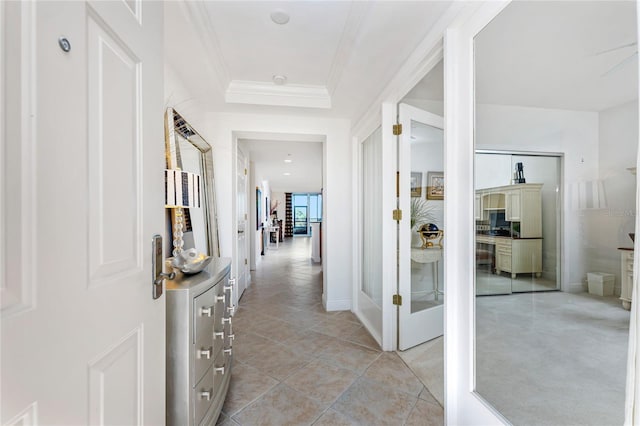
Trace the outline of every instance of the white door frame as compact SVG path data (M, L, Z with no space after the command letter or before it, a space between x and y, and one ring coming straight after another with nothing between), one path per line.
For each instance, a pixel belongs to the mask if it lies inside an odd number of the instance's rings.
M510 2L501 1L472 4L445 32L444 72L445 88L445 168L448 172L444 222L447 233L447 251L444 257L445 275L449 283L445 309L445 419L447 424L465 425L478 424L488 425L509 424L506 419L475 392L475 342L474 239L468 237L475 234L474 221L474 104L475 100L474 85L474 37ZM449 210L448 205L456 206Z
M249 205L248 182L249 177L248 172L248 162L247 157L238 145L236 148L236 163L235 186L236 226L238 227L235 235L237 264L236 271L236 305L242 294L249 285L250 277L248 259L249 261L249 229L248 225L249 221L248 214ZM243 236L244 236L244 253L238 243L239 228L238 223L239 219L237 215L238 189L237 187L238 173L244 173L244 186L245 212ZM239 170L238 160L243 160L243 170ZM242 288L239 287L242 282Z

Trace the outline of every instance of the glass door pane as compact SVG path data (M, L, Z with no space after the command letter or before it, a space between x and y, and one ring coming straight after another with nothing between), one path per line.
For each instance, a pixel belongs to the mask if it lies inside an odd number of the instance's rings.
M307 235L308 227L308 212L307 214L308 206L294 206L294 226L293 231L294 235Z
M526 240L520 243L530 243L535 249L528 252L528 257L522 256L520 260L514 258L512 262L525 262L523 273L518 272L512 280L512 292L526 292L555 290L559 289L560 277L560 264L559 260L560 248L560 201L561 193L560 176L561 158L556 156L528 155L511 155L511 170L520 172L526 183L541 184L539 195L536 193L534 200L518 200L521 204L526 203L537 212L541 212L540 227L538 234L526 236ZM519 230L514 226L514 233ZM523 211L523 215L531 212Z
M382 211L380 207L382 203L382 176L380 172L382 168L382 135L380 127L362 143L362 269L362 290L376 306L382 308L382 249Z
M506 198L507 189L512 179L512 172L511 155L487 153L476 153L474 214L476 222L476 295L486 295L511 294L512 288L510 270L512 248L511 243L511 225L505 218Z

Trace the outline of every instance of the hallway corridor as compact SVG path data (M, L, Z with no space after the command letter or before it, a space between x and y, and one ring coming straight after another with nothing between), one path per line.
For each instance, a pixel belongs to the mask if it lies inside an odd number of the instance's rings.
M233 346L234 362L230 387L218 425L239 425L443 425L443 409L396 353L383 352L352 312L324 312L322 305L322 267L310 261L310 238L289 238L275 250L267 250L252 277L252 283L241 298L237 312L233 319L233 328L236 338Z

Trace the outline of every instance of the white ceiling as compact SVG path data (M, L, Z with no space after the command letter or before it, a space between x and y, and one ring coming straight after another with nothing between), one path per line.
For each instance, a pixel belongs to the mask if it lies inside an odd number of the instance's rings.
M451 2L419 1L198 1L165 2L165 46L168 65L194 97L183 101L208 111L245 112L341 117L356 121L372 103ZM606 76L601 76L636 50L637 46L596 55L601 52L636 40L635 3L631 1L574 2L514 1L480 33L476 41L477 99L481 103L597 111L637 99L637 58ZM264 139L249 134L243 141L262 179L268 179L275 191L318 191L322 181L322 145L318 141L302 143L283 136ZM443 71L441 62L408 94L408 98L443 101ZM291 16L288 25L278 25L270 21L270 12L280 8ZM282 176L286 153L295 155L291 177ZM272 77L279 74L288 77L284 87L273 84Z
M322 169L323 147L321 142L300 139L291 141L255 139L239 139L239 145L242 150L253 161L256 182L269 181L270 190L280 192L320 192L322 188ZM292 163L285 163L284 159L291 159ZM285 171L291 175L284 176Z
M359 119L452 2L446 1L201 1L165 2L165 42L168 64L181 78L198 103L209 111L289 113ZM278 25L271 21L270 12L280 8L291 16L288 25ZM274 75L285 75L288 82L283 86L277 86L271 81ZM321 108L293 108L285 106L299 106L316 102ZM263 105L286 105L279 107Z
M610 70L637 51L637 45L599 54L603 51L636 41L635 1L553 1L514 1L477 36L475 45L477 102L481 103L592 111L600 111L638 99L638 62L637 55L623 65L607 74ZM437 67L406 96L411 99L443 100L442 79L442 67Z

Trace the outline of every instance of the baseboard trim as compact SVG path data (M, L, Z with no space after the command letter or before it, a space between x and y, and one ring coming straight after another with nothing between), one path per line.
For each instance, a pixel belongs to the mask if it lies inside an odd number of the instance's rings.
M323 303L327 311L350 311L352 308L352 299L332 300L325 300L323 294Z

